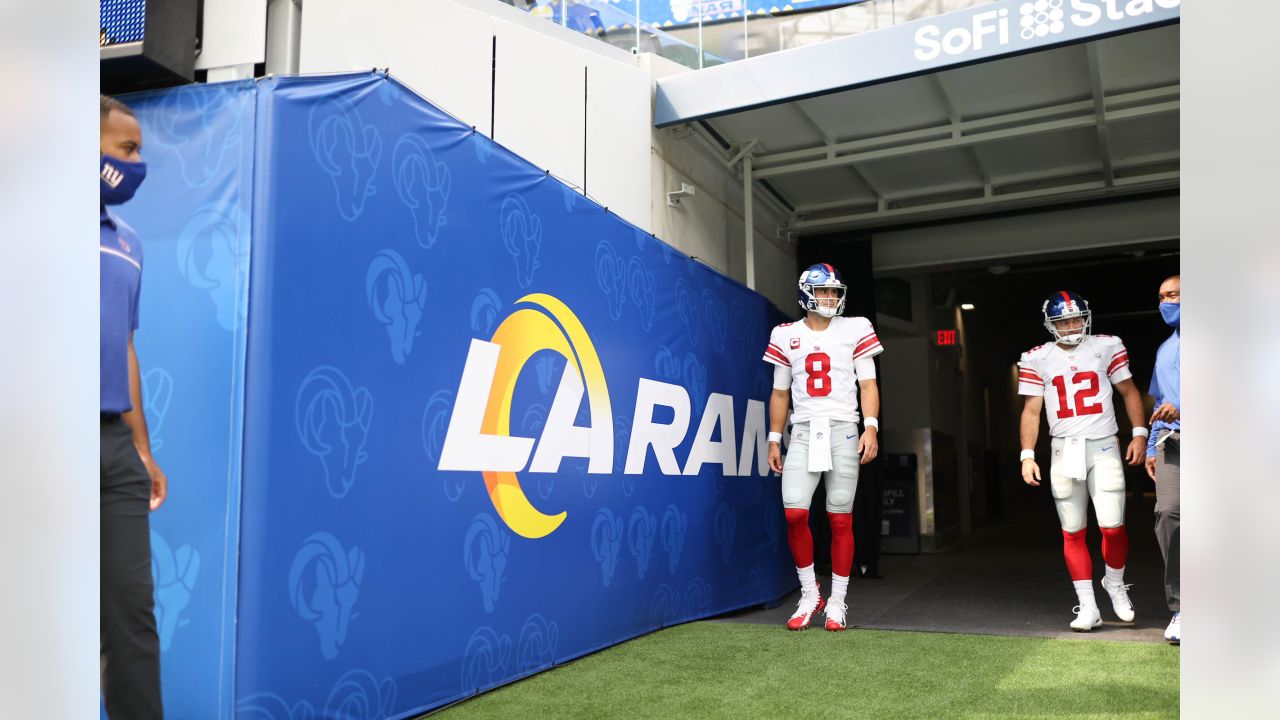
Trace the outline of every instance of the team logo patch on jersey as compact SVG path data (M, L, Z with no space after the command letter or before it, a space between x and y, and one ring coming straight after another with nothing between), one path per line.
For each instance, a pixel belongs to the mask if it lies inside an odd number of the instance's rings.
M118 236L118 243L121 249L125 251L126 253L130 252L130 247L124 238L125 237Z
M790 343L790 349L798 349L801 344L801 340L798 338L791 338Z

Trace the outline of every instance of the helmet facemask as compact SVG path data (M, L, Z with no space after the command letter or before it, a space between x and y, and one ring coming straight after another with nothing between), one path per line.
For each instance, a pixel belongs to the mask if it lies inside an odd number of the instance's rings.
M1079 345L1089 336L1091 328L1091 311L1086 310L1077 312L1046 317L1044 324L1054 338L1057 343L1065 345ZM1083 318L1083 324L1081 328L1072 332L1065 333L1056 327L1054 323L1075 318Z
M807 312L813 312L823 317L832 318L842 314L845 304L847 289L845 285L830 281L826 283L816 285L812 284L801 284L800 289L806 299L802 306ZM835 298L818 298L817 288L831 288L836 290L837 294Z

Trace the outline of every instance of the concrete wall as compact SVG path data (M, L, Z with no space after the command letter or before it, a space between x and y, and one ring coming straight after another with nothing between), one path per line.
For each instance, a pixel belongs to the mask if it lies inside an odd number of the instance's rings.
M655 78L689 70L655 55L633 55L493 0L367 0L357 4L344 0L308 0L302 12L299 69L303 73L345 71L382 67L441 108L582 191L628 221L739 281L747 281L742 180L706 143L687 128L657 131L652 128L652 101ZM781 308L790 309L794 302L795 246L776 237L785 219L757 193L755 212L756 288ZM683 182L695 186L696 195L669 209L665 195Z

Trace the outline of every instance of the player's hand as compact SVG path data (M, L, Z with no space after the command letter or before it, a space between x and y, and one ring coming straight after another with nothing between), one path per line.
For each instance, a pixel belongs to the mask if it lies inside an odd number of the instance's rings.
M1145 468L1148 475L1154 483L1156 480L1156 475L1155 471L1156 459L1154 456L1148 456L1145 460Z
M1139 466L1142 462L1146 454L1147 442L1147 438L1138 436L1132 438L1127 448L1125 457L1127 463L1131 466Z
M1040 468L1034 459L1027 459L1022 461L1021 466L1021 470L1022 478L1026 484L1035 487L1040 487L1041 473Z
M167 477L150 454L139 454L150 478L151 483L150 502L150 510L155 511L162 505L167 496Z
M783 471L783 462L780 444L776 442L769 442L768 463L771 470L776 473L781 474Z
M860 464L864 465L868 463L876 457L878 453L878 430L873 427L869 427L860 437L859 442L858 451L861 456Z
M1180 420L1180 413L1177 407L1171 403L1167 402L1155 409L1151 417L1150 423L1158 421L1171 422Z

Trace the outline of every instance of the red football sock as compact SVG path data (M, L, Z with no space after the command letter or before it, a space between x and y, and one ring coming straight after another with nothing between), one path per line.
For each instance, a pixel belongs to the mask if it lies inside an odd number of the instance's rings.
M1070 576L1073 581L1092 580L1092 562L1087 545L1085 528L1073 533L1063 530L1064 548L1064 555Z
M855 546L852 530L852 513L835 513L827 512L832 532L831 550L832 562L832 573L847 578L850 574L853 562Z
M813 564L813 542L808 522L809 513L806 509L786 508L785 513L787 524L787 532L788 542L797 568L807 567Z
M1129 542L1126 527L1122 525L1114 528L1101 528L1102 538L1102 555L1107 566L1119 570L1125 567L1129 546Z

